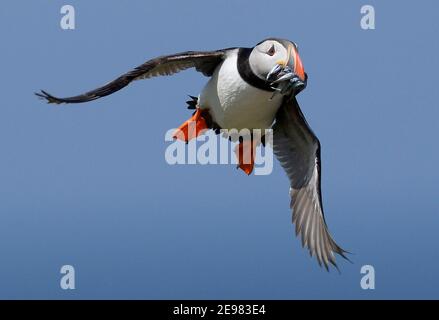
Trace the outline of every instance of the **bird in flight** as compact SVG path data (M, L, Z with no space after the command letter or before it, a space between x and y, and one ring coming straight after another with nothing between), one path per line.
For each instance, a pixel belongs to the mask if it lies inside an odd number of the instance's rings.
M346 259L346 252L332 238L325 220L322 203L320 142L306 121L295 96L306 87L308 77L305 71L295 43L285 39L269 38L260 42L251 48L238 47L211 51L190 51L157 57L148 61L101 87L76 96L61 98L56 97L43 90L35 94L49 103L60 104L82 103L92 101L114 93L136 80L171 75L189 68L194 68L209 78L200 95L187 102L194 112L190 118L179 127L174 136L187 142L208 129L213 129L218 133L223 129L246 129L273 130L273 150L290 181L290 207L296 235L301 237L302 245L308 249L311 256L315 256L319 264L328 270L331 264L337 268L335 253ZM254 165L254 151L258 141L252 136L239 139L239 144L235 151L238 159L238 167L248 174L252 172ZM260 143L265 145L263 136Z

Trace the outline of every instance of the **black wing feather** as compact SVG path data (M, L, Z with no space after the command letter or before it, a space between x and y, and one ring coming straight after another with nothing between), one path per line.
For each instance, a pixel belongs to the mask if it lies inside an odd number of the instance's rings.
M158 57L150 60L119 77L103 86L80 95L64 98L59 98L52 95L43 90L38 93L34 93L39 97L45 99L49 103L61 104L62 103L81 103L95 100L113 93L125 87L134 80L140 79L144 79L156 76L170 75L189 68L193 68L207 76L211 76L216 68L224 59L227 51L234 48L215 51L209 51L203 52L189 51L176 54Z
M302 245L308 248L311 256L316 256L318 263L328 269L328 265L331 264L337 267L334 252L347 259L345 255L346 251L339 247L330 235L324 216L321 191L321 171L320 142L311 129L302 113L295 97L286 97L276 116L276 121L274 127L273 150L289 178L290 182L290 192L291 200L290 207L293 212L293 219L296 235L301 235Z

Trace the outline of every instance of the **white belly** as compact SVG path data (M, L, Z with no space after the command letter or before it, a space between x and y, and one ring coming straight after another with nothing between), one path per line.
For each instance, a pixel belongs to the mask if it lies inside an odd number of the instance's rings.
M271 101L272 92L265 91L254 87L245 82L239 74L237 67L237 54L238 50L234 50L230 55L215 71L213 75L204 88L199 98L199 106L203 109L209 109L209 112L215 122L223 129L236 129L240 130L244 128L253 129L265 129L270 128L274 120L276 113L282 102L282 95L276 95Z

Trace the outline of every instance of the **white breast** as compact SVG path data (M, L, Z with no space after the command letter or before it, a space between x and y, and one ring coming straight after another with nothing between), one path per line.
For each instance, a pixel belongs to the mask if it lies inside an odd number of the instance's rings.
M265 129L270 128L274 120L277 111L281 104L282 100L281 95L276 95L271 101L272 92L265 91L254 87L250 85L241 78L237 68L237 55L238 49L229 53L229 57L216 69L213 75L204 88L199 99L199 106L203 109L208 109L214 121L223 129L236 129L240 130L244 128L253 129Z

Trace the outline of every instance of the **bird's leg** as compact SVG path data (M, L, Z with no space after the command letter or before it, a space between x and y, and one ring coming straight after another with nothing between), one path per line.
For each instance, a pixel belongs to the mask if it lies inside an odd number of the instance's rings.
M253 137L250 139L240 139L239 144L235 148L235 153L238 161L238 165L237 167L244 171L248 175L250 175L254 168L255 156L256 147L257 141Z
M197 137L206 129L208 129L208 127L205 116L203 116L203 110L196 106L196 110L190 119L185 122L174 132L173 137L175 139L179 139L186 142L186 143L192 139Z

